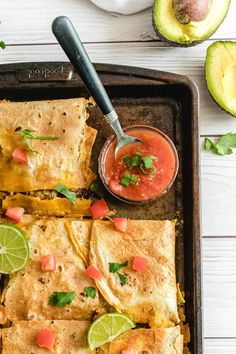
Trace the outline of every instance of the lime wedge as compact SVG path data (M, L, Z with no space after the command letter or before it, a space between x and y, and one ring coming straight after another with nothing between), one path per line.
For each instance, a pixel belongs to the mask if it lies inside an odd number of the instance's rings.
M99 317L92 323L88 332L87 338L88 344L91 350L93 350L113 340L120 335L126 331L131 329L135 327L135 323L125 315L117 313L108 313L110 314L105 314Z
M24 267L27 261L29 256L29 252L28 243L24 235L23 231L13 225L9 224L0 224L0 273L6 274L10 274L15 272L19 270Z

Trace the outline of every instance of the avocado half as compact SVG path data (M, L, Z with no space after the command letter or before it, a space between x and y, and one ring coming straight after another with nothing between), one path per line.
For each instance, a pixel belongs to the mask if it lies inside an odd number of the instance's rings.
M153 24L158 36L163 40L175 46L184 46L184 47L197 45L210 37L218 28L225 18L228 12L230 5L231 0L212 0L209 14L204 20L196 22L197 21L192 21L187 24L182 24L177 20L175 12L173 8L173 0L156 0L153 11Z
M207 51L205 71L206 71L206 80L209 92L210 92L214 100L227 112L236 117L236 42L230 41L218 41L210 45Z

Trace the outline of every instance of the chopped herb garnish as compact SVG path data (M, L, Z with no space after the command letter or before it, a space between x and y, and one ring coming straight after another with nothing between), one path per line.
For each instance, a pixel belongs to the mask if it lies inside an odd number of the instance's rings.
M142 161L144 169L149 169L154 168L153 162L151 157L149 156L147 156L143 158L142 157Z
M127 277L123 274L119 273L119 270L123 267L127 266L128 265L128 261L125 262L121 263L119 263L109 262L109 271L112 273L117 273L118 275L122 286L126 284Z
M124 286L125 285L127 280L127 276L123 274L119 273L117 273L119 277L121 285L122 286Z
M128 179L124 177L120 180L120 184L124 186L125 187L127 187L129 184L129 179Z
M61 308L66 306L67 305L71 304L71 303L75 297L76 293L75 291L71 292L53 292L53 293L50 297L49 303L54 306L59 307Z
M138 180L137 176L130 174L126 172L125 172L121 180L120 179L120 184L126 187L130 184L135 185L136 185Z
M214 153L215 154L223 156L225 155L229 155L233 153L233 148L236 148L236 133L228 133L220 137L217 143L215 143L211 140L209 138L205 138L204 143L204 148L206 151L210 151Z
M84 289L84 293L85 293L87 297L91 297L91 298L95 299L96 295L96 289L93 287L85 287Z
M112 273L117 273L121 268L126 266L128 265L128 261L127 261L123 263L109 263L109 271Z
M128 168L132 169L133 167L137 167L141 169L144 174L149 174L153 172L154 171L150 172L150 170L151 169L155 171L155 167L153 163L153 160L157 158L156 157L152 155L150 155L143 157L141 153L140 152L136 152L133 156L125 155L122 159L122 160ZM133 184L137 184L136 183L132 183L126 179L129 179L127 178L123 179L125 176L125 174L121 181L121 184L128 187L129 183ZM148 170L149 170L149 171L145 171Z
M98 193L99 191L99 187L97 182L95 181L91 183L93 184L90 185L90 190L94 193Z
M95 194L99 196L100 198L103 197L103 193L101 189L102 189L98 182L99 181L94 181L90 186L90 191Z
M128 168L129 166L130 157L127 155L125 155L122 159L122 160L126 165Z
M5 49L6 45L4 41L0 41L0 48Z
M76 203L76 193L71 191L66 187L63 185L56 185L55 188L55 190L59 193L63 195L75 205Z
M128 168L139 167L141 162L142 154L139 152L137 152L131 157L127 155L124 156L123 159L122 159Z
M59 137L51 136L40 136L34 135L32 134L36 131L34 130L26 129L22 129L20 132L20 133L23 138L26 145L27 145L30 150L36 152L33 148L29 140L33 139L34 140L57 140L61 139Z
M138 180L137 176L133 175L131 175L130 180L130 184L135 185L136 185Z

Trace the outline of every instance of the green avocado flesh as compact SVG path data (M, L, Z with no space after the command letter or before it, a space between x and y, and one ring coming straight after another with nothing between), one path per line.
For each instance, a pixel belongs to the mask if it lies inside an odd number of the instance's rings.
M206 62L206 79L208 88L211 94L214 99L221 107L232 115L236 117L236 42L226 41L217 41L212 44L207 51Z
M164 39L177 45L184 46L190 46L195 45L209 38L213 34L223 21L227 14L230 4L230 0L212 0L210 11L208 15L204 20L196 22L196 21L189 22L188 24L181 24L177 19L172 4L173 0L156 0L154 7L153 18L154 25L157 32L160 37Z

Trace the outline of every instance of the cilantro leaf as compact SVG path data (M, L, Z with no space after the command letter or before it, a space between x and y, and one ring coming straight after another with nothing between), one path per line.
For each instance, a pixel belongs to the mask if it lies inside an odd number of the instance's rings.
M204 148L206 151L210 151L218 155L224 156L225 155L229 155L233 153L233 148L236 148L236 133L228 133L220 137L217 143L215 143L211 140L209 138L205 138L204 143Z
M87 297L91 297L91 298L95 299L96 295L96 289L93 287L85 287L84 289L84 293L85 293Z
M228 133L220 137L219 141L218 141L217 145L233 148L236 148L236 133Z
M90 189L92 193L96 194L100 197L103 197L103 193L101 192L100 187L98 181L95 180L95 182L94 180L90 186Z
M4 41L0 41L0 48L5 49L6 45Z
M38 152L34 150L29 140L30 138L31 140L32 134L34 131L35 130L23 129L20 132L20 133L23 138L24 142L31 151Z
M97 193L99 191L99 187L97 182L95 181L91 183L93 184L90 185L90 189L93 193Z
M120 279L121 285L122 286L124 286L126 284L127 280L127 276L123 274L119 273L117 273Z
M59 307L61 308L66 306L67 305L71 304L71 303L75 297L76 293L75 291L71 292L57 292L55 291L50 297L49 303L54 306Z
M109 262L109 271L112 273L117 273L121 268L126 266L128 265L128 261L127 261L123 263L115 263Z
M75 205L76 203L76 193L69 190L66 186L62 185L56 185L55 188L55 190L59 193L63 195Z
M31 151L34 151L32 146L29 140L31 139L38 140L56 140L60 139L59 137L51 136L39 136L32 134L36 131L35 130L27 129L21 129L20 133L23 138L23 139L25 143Z
M209 150L215 149L216 144L211 140L209 138L205 138L204 143L204 149L207 151L211 151Z

